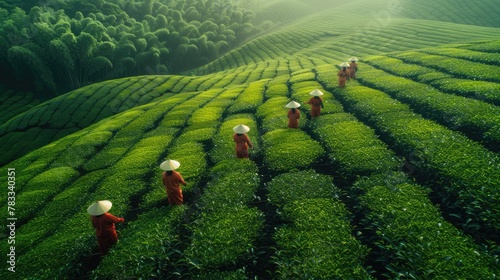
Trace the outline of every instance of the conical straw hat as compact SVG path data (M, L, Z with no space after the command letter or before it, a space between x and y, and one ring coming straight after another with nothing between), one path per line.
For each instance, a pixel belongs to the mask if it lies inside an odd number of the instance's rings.
M240 134L244 134L246 133L251 129L247 126L242 124L238 124L240 125L234 127L233 130L234 132Z
M172 160L166 160L160 164L160 168L166 171L171 171L176 169L179 168L180 164L178 161Z
M347 62L344 62L338 66L342 67L349 67L350 66Z
M101 215L108 212L111 208L112 207L112 203L108 200L100 200L102 201L97 201L89 206L87 210L87 212L91 215L96 216Z
M352 57L347 61L355 61L355 62L359 61L356 57Z
M301 106L298 102L292 101L288 103L285 107L290 108L297 108Z
M322 96L323 94L320 90L316 89L312 91L308 94L310 95L315 96Z

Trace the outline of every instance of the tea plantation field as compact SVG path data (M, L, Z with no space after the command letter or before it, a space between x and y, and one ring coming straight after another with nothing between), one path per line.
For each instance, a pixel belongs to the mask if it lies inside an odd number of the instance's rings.
M497 18L499 4L488 0L471 2L461 1L403 1L362 0L349 3L334 0L330 9L304 8L305 1L270 1L268 6L276 8L261 16L286 18L294 14L288 21L224 54L216 60L181 75L152 75L128 77L89 85L44 102L30 99L30 93L15 94L1 88L2 123L0 127L2 200L0 246L3 259L1 279L498 279L500 273L500 31ZM127 221L117 225L119 240L108 256L101 258L87 208L94 200L112 200L111 213ZM158 164L169 158L181 162L179 170L186 181L183 206L169 207ZM247 160L235 158L232 128L240 123L251 127L248 135L254 145ZM340 89L337 82L338 64L354 56L360 59L356 78ZM286 104L292 100L301 103L299 129L288 129ZM321 89L324 107L319 118L310 119L309 92ZM10 255L15 254L15 272L8 271ZM15 229L6 226L15 220Z

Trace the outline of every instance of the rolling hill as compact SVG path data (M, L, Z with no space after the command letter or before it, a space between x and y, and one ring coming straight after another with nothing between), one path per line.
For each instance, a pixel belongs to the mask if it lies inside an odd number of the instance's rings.
M39 104L35 101L8 107L0 129L0 143L3 148L1 182L9 182L7 170L15 170L15 187L1 194L3 201L15 201L14 210L4 204L1 218L15 217L15 277L22 279L253 279L330 279L459 278L494 279L500 272L498 248L500 229L500 90L500 36L497 16L499 6L491 0L475 1L473 8L467 1L402 1L362 0L347 3L339 1L297 1L270 1L259 16L280 19L280 24L205 65L180 75L145 75L106 81L83 87ZM100 198L113 201L112 213L128 222L117 225L120 241L106 258L100 258L86 207ZM168 157L182 162L179 170L188 184L184 188L185 204L176 208L168 206L159 164ZM249 160L234 159L233 127L241 123L248 125L254 146ZM358 77L343 88L337 87L337 65L353 56L360 58ZM285 106L291 99L301 103L302 116L298 130L288 129ZM310 119L308 93L320 88L325 105L319 118ZM1 252L12 252L9 236L13 230L3 225ZM0 273L3 279L16 279L6 268Z

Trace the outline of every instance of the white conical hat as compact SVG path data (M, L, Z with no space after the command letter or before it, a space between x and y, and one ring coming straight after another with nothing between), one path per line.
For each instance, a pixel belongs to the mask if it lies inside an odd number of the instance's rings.
M97 201L89 206L87 210L87 212L91 215L96 216L101 215L108 212L111 208L112 207L112 203L108 200L100 200L102 201Z
M342 67L349 67L350 66L347 62L344 62L338 66Z
M324 94L318 89L316 89L312 91L308 94L310 95L315 96L321 96Z
M234 132L239 134L243 134L247 133L250 129L248 126L241 124L238 125L233 128L233 130Z
M355 62L359 61L356 57L352 57L347 61L355 61Z
M301 106L298 102L292 101L288 103L285 107L290 108L297 108Z
M160 168L166 171L171 171L176 169L179 168L180 164L178 161L172 160L166 160L160 164Z

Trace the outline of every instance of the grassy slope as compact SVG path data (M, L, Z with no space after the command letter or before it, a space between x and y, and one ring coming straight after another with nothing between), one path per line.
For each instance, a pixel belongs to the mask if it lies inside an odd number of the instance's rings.
M139 200L144 205L139 211L148 212L165 203L162 192L154 192L158 175L156 165L179 146L199 136L207 154L211 151L210 141L219 125L221 114L229 109L225 114L255 113L255 109L234 105L245 88L258 87L258 80L268 85L265 94L271 94L271 89L277 88L276 94L289 97L287 81L294 85L314 80L308 69L326 64L337 64L354 55L362 59L372 55L383 55L397 51L406 51L425 47L426 51L439 49L434 47L447 43L463 43L480 40L498 39L498 29L416 19L402 19L397 16L428 18L428 13L408 13L418 2L401 1L401 12L384 19L369 16L371 11L390 11L387 6L375 6L386 1L359 1L342 7L342 13L335 9L323 11L287 24L228 53L219 59L193 71L197 76L153 76L128 78L100 83L83 88L37 106L12 118L0 127L1 147L11 147L11 154L1 160L5 167L15 167L18 173L18 195L20 207L31 208L17 214L23 216L19 232L21 261L28 267L27 261L41 257L53 258L49 251L54 250L69 258L68 263L81 265L88 260L87 254L93 250L92 231L85 222L87 217L81 214L89 203L97 198L110 198L117 202L114 213L130 217L140 223L141 219L134 216L133 209ZM449 20L461 23L494 26L487 16L491 2L484 1L485 5L466 21L459 21L450 13ZM51 224L41 234L41 244L30 249L23 243L33 239L30 230L43 223ZM79 236L79 248L71 248L61 240L66 228L78 227L77 234L73 229L71 237ZM75 207L64 211L64 217L43 218L45 212L65 206L68 198ZM187 167L183 172L193 181L199 181L203 173ZM138 188L132 191L127 184L115 184L114 180L129 180ZM215 104L196 114L196 109L210 103L215 100ZM40 147L29 154L25 146L29 143L31 148ZM446 0L443 5L434 7L449 10ZM114 177L110 174L127 174L126 178ZM301 87L304 92L318 83ZM82 197L74 196L79 192L91 193ZM432 71L453 75L432 67ZM179 135L182 143L173 142ZM0 178L6 182L5 171ZM45 185L50 185L51 189L43 190ZM61 175L52 174L55 168ZM424 83L426 79L422 78L416 82ZM6 200L6 194L2 192L2 199ZM261 89L254 94L263 94ZM128 233L125 225L122 232ZM452 123L449 128L457 129ZM76 172L81 178L74 178ZM130 229L130 236L136 234ZM48 266L49 275L52 268Z

